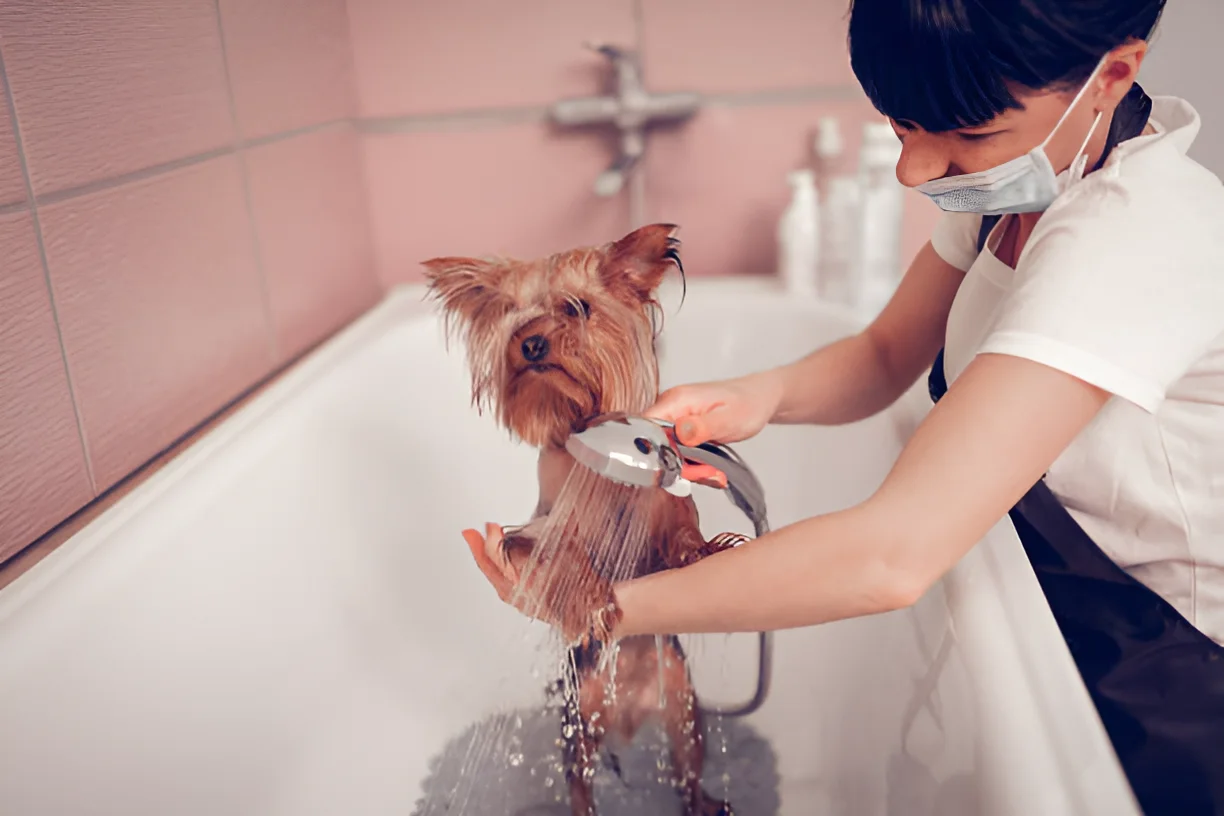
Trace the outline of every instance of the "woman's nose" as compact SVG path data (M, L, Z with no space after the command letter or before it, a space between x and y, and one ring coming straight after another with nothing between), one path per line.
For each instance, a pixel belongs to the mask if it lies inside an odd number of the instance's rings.
M924 133L910 133L903 141L901 155L898 161L896 174L900 183L907 187L916 187L924 183L947 175L951 164L937 141Z

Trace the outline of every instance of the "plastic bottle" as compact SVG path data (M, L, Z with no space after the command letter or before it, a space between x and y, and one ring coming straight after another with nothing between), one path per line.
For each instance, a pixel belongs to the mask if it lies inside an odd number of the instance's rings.
M779 274L786 291L813 297L818 295L819 216L815 175L811 169L800 169L788 173L787 180L792 189L791 200L780 220L778 228Z
M896 165L900 157L900 143L889 124L872 122L864 125L862 145L859 158L860 218L854 274L856 294L853 305L868 319L877 315L894 293L902 275L900 253L904 198L904 188L896 178Z
M854 259L856 250L859 200L857 177L846 172L844 165L844 144L838 121L834 116L821 117L814 145L814 151L818 168L821 206L821 223L818 279L822 298L836 303L851 304L854 293L852 288Z

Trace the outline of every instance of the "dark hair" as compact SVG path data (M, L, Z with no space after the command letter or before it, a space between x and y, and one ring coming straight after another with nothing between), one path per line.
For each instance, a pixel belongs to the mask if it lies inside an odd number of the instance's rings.
M1166 0L852 0L848 38L852 69L873 105L884 115L935 132L980 126L1007 110L1023 107L1007 87L1008 82L1033 90L1077 87L1087 80L1102 57L1112 49L1133 39L1147 40L1156 28Z

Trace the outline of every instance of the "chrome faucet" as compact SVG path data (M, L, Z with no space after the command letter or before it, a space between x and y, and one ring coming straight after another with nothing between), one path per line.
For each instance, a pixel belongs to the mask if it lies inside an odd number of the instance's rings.
M644 153L646 127L653 122L684 120L695 113L701 101L696 93L672 93L652 95L643 88L639 58L637 53L606 44L586 43L586 47L606 56L616 72L613 95L560 100L552 108L552 119L559 124L569 126L613 124L621 131L621 154L595 181L594 188L597 195L605 197L616 195L623 187L631 171Z

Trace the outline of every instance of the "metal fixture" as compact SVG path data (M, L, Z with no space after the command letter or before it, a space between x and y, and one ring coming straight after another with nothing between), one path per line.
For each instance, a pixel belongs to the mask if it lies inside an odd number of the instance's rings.
M684 120L693 115L700 105L700 95L693 93L649 94L642 85L640 61L636 53L608 44L584 43L585 47L603 54L613 67L615 79L611 95L560 100L552 108L552 120L563 126L615 125L621 132L621 154L595 181L594 188L597 195L604 197L616 195L620 191L644 152L646 127L655 122Z

